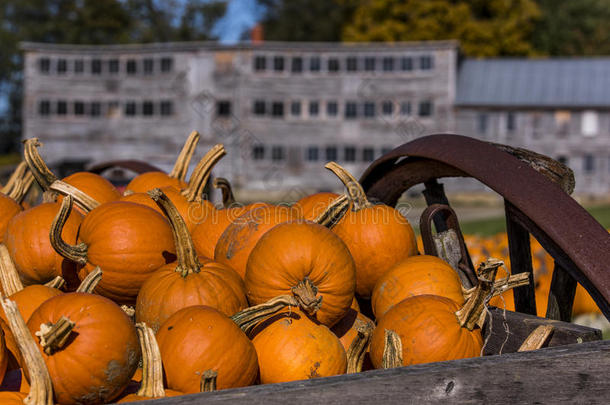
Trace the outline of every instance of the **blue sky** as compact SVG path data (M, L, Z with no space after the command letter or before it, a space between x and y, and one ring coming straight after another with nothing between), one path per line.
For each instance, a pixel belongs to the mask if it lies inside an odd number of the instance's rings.
M232 43L238 41L240 36L244 31L253 27L262 15L262 10L255 0L230 0L228 6L226 15L219 21L214 29L214 34L218 35L223 43Z

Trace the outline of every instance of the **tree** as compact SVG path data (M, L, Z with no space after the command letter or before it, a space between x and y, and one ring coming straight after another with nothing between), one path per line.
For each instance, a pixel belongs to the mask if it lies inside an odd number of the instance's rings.
M458 39L465 54L472 56L522 55L534 54L534 49L529 40L529 36L540 13L534 0L428 0L424 1L412 0L370 0L360 4L355 11L352 18L343 28L342 39L346 41L408 41Z

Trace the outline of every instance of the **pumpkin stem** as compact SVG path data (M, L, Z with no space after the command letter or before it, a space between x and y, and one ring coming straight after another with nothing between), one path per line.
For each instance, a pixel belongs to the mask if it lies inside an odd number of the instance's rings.
M352 202L352 210L356 212L373 205L368 200L362 187L352 174L335 162L330 162L325 165L325 167L334 173L341 181L345 185L349 197Z
M300 281L295 287L292 287L292 291L296 298L299 304L300 308L304 311L309 315L312 316L320 309L323 297L316 297L318 290L308 277L305 277L304 281Z
M391 368L395 368L403 366L402 349L402 342L399 335L395 331L391 330L385 329L384 338L384 348L382 360L382 368L386 369Z
M47 355L51 355L65 346L70 335L76 324L63 315L55 324L51 323L43 324L40 325L40 330L34 334L39 337L40 344Z
M133 322L135 322L135 308L131 306L125 305L121 305L121 308L125 313L132 321Z
M506 291L517 287L524 286L529 284L529 277L528 273L518 273L509 277L494 281L492 297L500 295ZM463 292L465 300L468 300L472 295L476 289L475 287L468 289L464 289Z
M497 273L497 269L504 264L501 260L490 258L481 264L477 270L477 277L479 282L462 308L457 311L456 315L461 326L466 328L471 331L477 326L482 327L486 317L485 309L489 301L492 297L495 283L495 278Z
M42 356L27 326L14 301L7 299L2 299L1 304L7 318L9 326L18 346L29 374L30 386L29 395L25 398L24 403L30 405L53 405L53 387L49 373Z
M189 202L203 202L202 194L211 173L211 171L215 164L227 153L222 144L217 144L208 151L200 161L191 175L188 187L181 192Z
M8 249L4 244L0 244L0 280L5 296L11 296L17 292L23 290L24 287L21 281L17 270L10 256Z
M74 202L83 212L88 213L101 204L98 201L88 195L77 188L71 185L60 180L58 180L50 185L49 190L54 191L65 196L69 195L73 197Z
M214 188L221 188L222 198L222 203L224 208L228 208L232 206L236 202L234 196L231 185L227 179L220 177L214 178L213 184Z
M76 291L76 292L92 294L94 290L102 278L102 271L100 267L96 266L94 270L87 275L81 282Z
M53 191L47 190L48 191L43 191L42 196L42 203L53 203L57 201L58 193Z
M138 335L142 353L142 379L140 387L136 395L153 398L165 397L165 391L163 385L163 372L161 354L152 329L144 323L136 323L135 327Z
M520 352L535 350L542 348L548 341L554 331L553 325L547 324L545 325L540 325L529 334L522 344L518 350Z
M247 308L231 316L231 319L247 334L263 320L288 306L298 306L299 304L295 296L283 295L270 300L265 303Z
M64 287L66 282L65 281L61 276L56 276L54 279L44 284L46 287L53 288L60 290Z
M22 179L27 169L27 164L22 160L17 166L9 178L7 182L0 190L1 193L8 196L14 188L16 183L21 179Z
M202 266L197 256L196 250L187 226L174 204L171 201L160 189L156 188L147 192L149 196L153 199L169 219L172 230L174 241L176 247L177 263L175 271L180 273L182 277L186 277L189 273L199 273Z
M211 392L217 390L217 372L213 370L209 369L204 372L201 379L200 388L200 392Z
M81 242L77 245L70 245L63 240L61 234L66 221L71 212L73 199L69 194L67 197L63 199L59 210L51 226L50 235L50 241L52 246L60 255L77 263L83 265L87 263L87 245Z
M188 168L196 147L198 143L200 138L200 134L196 131L192 131L186 141L176 161L172 170L168 176L179 180L183 182L185 178L188 171Z
M361 321L357 318L356 323L357 323L356 327L357 335L351 343L347 351L347 369L346 373L354 373L361 372L366 353L368 348L374 327L370 324Z
M23 199L29 190L34 180L32 173L29 170L26 163L22 161L17 167L10 177L7 183L0 191L7 196L11 198L18 203L21 203Z
M325 211L320 214L314 221L316 223L331 229L337 224L346 213L349 207L349 199L346 195L342 195L337 198L331 202L331 204L327 207Z

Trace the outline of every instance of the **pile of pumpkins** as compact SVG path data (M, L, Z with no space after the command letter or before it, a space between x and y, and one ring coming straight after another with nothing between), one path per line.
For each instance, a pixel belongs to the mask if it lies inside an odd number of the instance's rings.
M83 171L59 180L39 156L37 139L24 141L24 160L0 193L0 278L3 296L0 314L0 359L1 401L21 403L27 395L29 403L59 404L126 402L205 391L329 376L366 370L478 356L482 353L481 326L486 299L496 293L494 278L502 262L488 259L479 269L480 284L465 291L455 270L439 258L418 254L416 237L407 220L394 208L368 201L361 186L348 172L333 162L326 165L345 186L346 194L322 193L310 195L291 205L233 204L227 181L214 184L223 189L226 207L218 208L201 196L213 167L226 153L222 145L216 145L200 160L186 183L185 177L200 134L191 133L171 173L151 172L135 176L122 195L105 178ZM20 202L34 179L44 191L42 204L24 208ZM370 301L374 320L361 313L356 297Z

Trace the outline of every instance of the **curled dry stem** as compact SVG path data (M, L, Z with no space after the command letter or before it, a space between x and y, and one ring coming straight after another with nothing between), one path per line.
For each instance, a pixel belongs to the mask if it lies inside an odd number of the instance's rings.
M292 288L292 292L296 298L300 308L309 315L312 316L320 309L322 302L322 297L317 297L316 295L318 291L317 287L311 281L307 276L305 279L297 284L298 285Z
M58 179L50 170L40 155L37 148L42 145L37 138L32 138L24 141L24 159L35 179L43 190L49 190L50 185Z
M101 280L102 278L102 271L100 267L96 266L94 270L87 275L81 282L76 291L76 292L92 294L94 290Z
M200 134L196 131L192 131L186 141L176 161L172 170L168 176L179 180L184 181L193 155L200 138Z
M8 249L4 244L0 244L0 280L5 296L11 296L17 292L23 290L24 287L21 281L17 270L10 256Z
M66 282L65 281L61 276L56 276L54 279L44 284L46 287L53 288L60 290L64 287Z
M7 299L2 299L1 304L7 318L9 326L23 358L29 374L30 384L30 390L28 395L23 402L29 405L53 405L53 388L50 376L42 356L29 330L14 301Z
M217 372L213 370L209 369L204 372L201 378L200 388L200 392L211 392L217 390Z
M40 344L47 355L51 355L65 346L71 333L75 326L75 323L63 315L55 324L51 323L43 324L40 325L40 330L34 334L39 337Z
M347 195L341 195L333 201L331 203L324 212L323 212L313 221L316 223L331 229L341 220L346 213L349 207L350 203L349 199Z
M15 186L18 181L23 178L23 177L26 172L27 168L27 164L22 161L17 166L9 178L7 182L0 190L1 193L8 196Z
M222 203L224 208L228 208L235 204L235 200L234 196L230 182L226 179L221 177L214 178L213 184L214 188L220 189L222 194Z
M361 321L357 318L356 323L357 336L352 341L347 351L347 374L361 372L366 353L368 348L374 327L374 325Z
M159 398L165 396L165 391L163 385L163 374L162 361L160 351L152 329L144 323L136 323L135 327L138 335L142 353L142 380L140 388L136 395L152 398Z
M297 300L294 296L286 295L282 295L261 304L247 308L233 315L231 319L248 335L259 323L289 306L298 306L299 304Z
M356 212L373 205L368 200L363 188L352 174L335 162L330 162L325 165L325 167L337 176L347 189L347 193L352 203L352 210Z
M73 200L71 196L67 196L63 200L57 215L55 217L50 230L50 241L52 246L60 255L77 263L83 265L87 263L87 245L82 242L76 245L71 245L67 243L62 239L61 234L66 221L71 212Z
M382 360L382 368L386 369L391 368L401 367L403 365L402 350L402 342L399 335L395 331L386 329L384 335L384 348Z
M186 197L189 202L202 202L203 200L202 194L205 187L210 176L212 169L219 160L226 154L226 150L222 144L217 144L208 151L200 161L194 170L189 180L189 184L186 189L182 190L182 194Z

